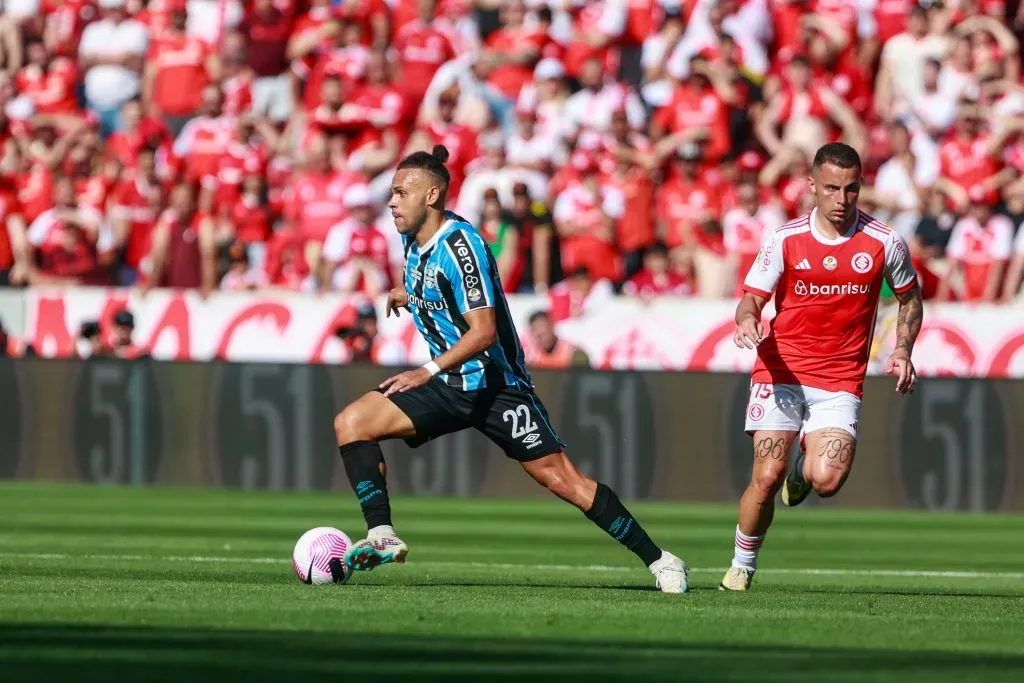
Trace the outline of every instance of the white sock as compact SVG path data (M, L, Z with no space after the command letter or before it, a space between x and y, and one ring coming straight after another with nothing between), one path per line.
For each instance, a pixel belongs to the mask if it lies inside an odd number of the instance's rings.
M756 572L757 564L757 556L760 548L764 540L764 535L758 536L750 536L743 534L737 525L735 536L734 556L732 562L733 566L743 567Z
M392 526L388 525L379 525L375 527L368 530L368 537L380 536L385 535L396 536L395 532Z

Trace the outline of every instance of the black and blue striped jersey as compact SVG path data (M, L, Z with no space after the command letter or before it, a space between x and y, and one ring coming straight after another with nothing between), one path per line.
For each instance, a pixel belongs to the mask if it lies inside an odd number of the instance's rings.
M488 246L478 231L464 219L447 211L444 222L436 234L421 248L413 237L403 236L405 259L404 282L414 323L428 344L432 358L436 358L453 346L469 328L464 314L493 306L496 315L497 339L495 344L469 361L440 375L449 387L463 391L505 387L529 390L534 385L525 364L524 353L499 278L496 263Z

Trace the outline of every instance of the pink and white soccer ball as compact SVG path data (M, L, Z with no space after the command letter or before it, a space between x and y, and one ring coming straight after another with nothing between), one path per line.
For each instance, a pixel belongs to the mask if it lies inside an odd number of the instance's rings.
M334 583L341 584L348 580L351 572L344 562L344 554L352 544L351 539L343 532L333 527L317 527L305 532L296 543L293 553L293 563L296 574L301 581L308 584L318 585Z

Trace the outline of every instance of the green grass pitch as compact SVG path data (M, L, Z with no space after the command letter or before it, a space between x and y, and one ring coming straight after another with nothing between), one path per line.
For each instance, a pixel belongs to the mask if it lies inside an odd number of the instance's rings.
M692 568L690 595L662 595L638 561L571 508L558 502L401 498L394 501L396 525L411 547L410 563L358 574L346 585L313 587L298 583L290 565L291 546L310 526L335 525L358 539L364 528L352 495L90 487L70 485L4 484L0 494L0 681L243 681L366 680L694 681L869 682L1024 681L1024 517L862 512L815 509L780 510L761 556L761 569L750 594L726 594L715 590L732 552L733 506L634 504L632 509L658 542L683 557Z

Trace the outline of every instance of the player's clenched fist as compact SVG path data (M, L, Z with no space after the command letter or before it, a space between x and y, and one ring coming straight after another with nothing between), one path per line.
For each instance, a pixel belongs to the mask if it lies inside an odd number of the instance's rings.
M386 308L386 316L389 317L393 311L395 316L399 318L399 308L408 308L408 303L409 297L407 291L402 287L397 287L389 290Z
M752 315L747 315L738 323L734 332L734 343L740 348L754 349L763 340L763 324Z

